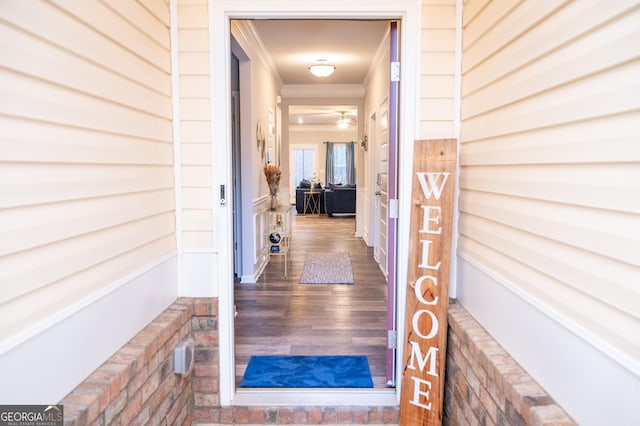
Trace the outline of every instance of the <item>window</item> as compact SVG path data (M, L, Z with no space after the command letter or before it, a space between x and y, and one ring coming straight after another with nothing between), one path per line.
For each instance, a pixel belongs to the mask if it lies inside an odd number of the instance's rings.
M293 180L294 188L301 180L306 179L310 180L314 172L313 167L313 156L314 152L313 149L299 149L297 148L293 150L294 170L294 178Z
M335 184L340 184L348 183L347 174L347 150L345 144L333 144L333 175L330 181Z

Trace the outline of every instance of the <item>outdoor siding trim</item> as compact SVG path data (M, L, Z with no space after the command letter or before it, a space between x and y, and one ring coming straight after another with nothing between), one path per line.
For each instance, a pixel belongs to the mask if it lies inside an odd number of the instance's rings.
M115 282L175 251L175 201L173 191L173 151L168 6L165 20L138 3L111 0L107 3L62 1L42 2L6 2L1 6L0 47L4 53L0 58L0 171L0 343L19 341L16 337L105 291Z
M189 1L179 0L178 5L178 40L180 96L181 164L183 201L182 205L183 245L186 252L196 250L212 250L213 242L212 204L211 133L211 116L209 58L208 6L206 1Z
M520 3L497 13L487 1L468 1L464 12L473 11L473 17L464 17L463 52L459 251L507 280L519 294L525 294L574 331L636 374L640 374L640 310L640 288L635 277L640 276L640 260L636 254L640 243L640 183L640 150L638 146L640 111L640 54L637 48L639 9L628 2L614 2L605 6L588 2L547 2L540 4Z

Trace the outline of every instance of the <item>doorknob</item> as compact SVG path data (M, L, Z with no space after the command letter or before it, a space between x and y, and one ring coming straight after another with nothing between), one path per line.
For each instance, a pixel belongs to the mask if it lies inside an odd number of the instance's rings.
M381 191L376 191L374 194L374 195L379 196L381 195Z

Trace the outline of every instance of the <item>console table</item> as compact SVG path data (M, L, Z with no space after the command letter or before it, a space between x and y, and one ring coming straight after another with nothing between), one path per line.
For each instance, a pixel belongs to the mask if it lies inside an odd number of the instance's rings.
M269 256L284 256L285 265L284 266L284 277L287 278L288 264L287 254L290 248L292 234L291 227L291 212L292 206L289 204L280 206L275 210L268 209L265 211L267 220L266 227L266 242L269 249ZM280 236L279 241L271 241L270 237L274 233Z

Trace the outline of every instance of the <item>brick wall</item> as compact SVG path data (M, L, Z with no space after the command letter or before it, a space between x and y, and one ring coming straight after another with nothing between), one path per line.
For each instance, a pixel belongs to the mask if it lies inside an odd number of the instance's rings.
M563 426L576 425L571 419L552 399L510 356L459 304L450 303L448 316L449 326L447 349L447 364L446 369L444 425L534 425Z
M292 424L310 425L323 424L340 424L344 425L351 424L381 424L398 425L398 406L385 407L363 406L323 406L281 406L277 407L245 406L225 407L214 409L209 412L211 417L196 419L194 414L194 424L227 424L240 425L244 424L259 425L269 424L273 425Z
M192 415L219 405L217 359L217 299L179 299L154 320L61 401L64 406L65 425L84 425L89 424L112 425L152 424L191 425ZM195 366L194 371L188 378L173 374L173 352L175 347L190 336L194 337L196 343Z
M217 323L217 307L206 304L196 304L196 309L191 320L192 334L195 341L195 362L192 387L193 397L192 418L194 423L209 422L219 413L220 402L219 393L219 359Z
M217 322L217 300L182 298L175 302L94 372L82 383L60 402L64 405L65 425L76 426L91 424L102 425L123 425L161 424L166 425L233 424L398 424L398 407L326 406L286 407L220 407L219 390L219 360ZM173 373L173 350L181 342L191 336L195 340L195 364L192 374L185 378Z
M227 424L398 424L398 407L325 406L287 407L220 407L219 392L219 362L217 320L217 300L181 298L176 301L63 399L66 425L101 424L106 425L155 424L182 425L214 423ZM445 394L445 425L542 425L567 426L575 424L566 414L460 305L451 302L449 310L449 324ZM194 372L186 379L173 373L173 349L181 342L192 336L196 344Z

